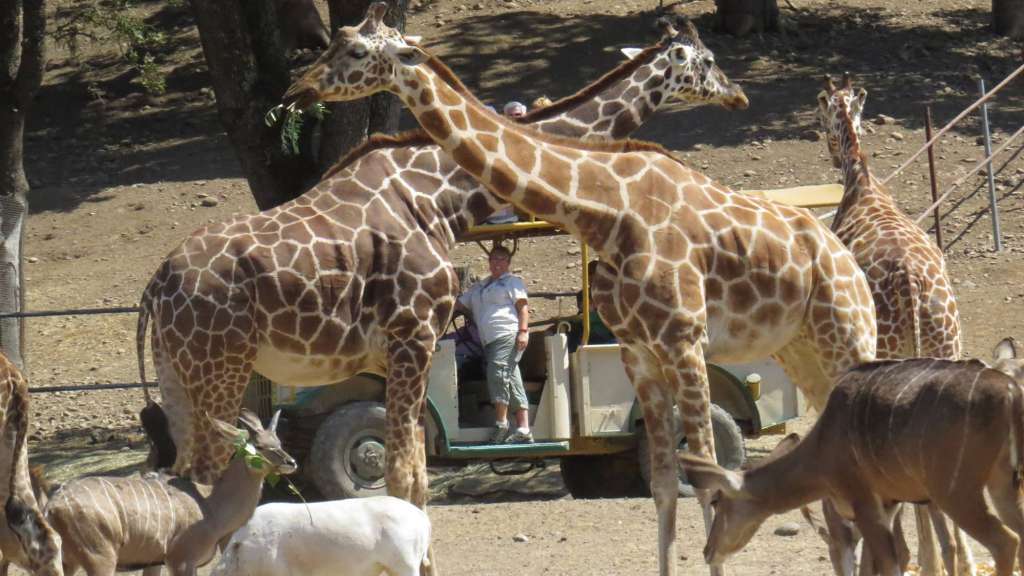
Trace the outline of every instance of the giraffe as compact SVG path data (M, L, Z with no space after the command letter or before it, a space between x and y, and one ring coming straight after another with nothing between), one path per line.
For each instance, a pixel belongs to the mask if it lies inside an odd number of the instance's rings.
M571 139L539 133L489 112L442 63L382 23L387 4L374 2L362 24L337 30L330 47L285 93L284 103L301 109L318 101L352 100L385 90L396 94L438 144L494 195L553 223L590 245L601 257L592 291L600 316L620 340L623 363L640 402L651 449L651 483L659 524L659 565L662 574L675 575L675 528L677 489L673 406L678 406L688 443L694 452L713 459L707 376L704 360L745 361L774 354L815 407L823 407L834 378L842 369L873 358L876 339L874 309L867 283L849 250L808 211L738 194L689 169L657 145L631 141L597 142ZM699 493L707 527L712 517L708 492Z
M60 537L44 518L32 488L28 466L27 443L29 420L29 393L26 379L20 370L4 355L0 353L0 479L0 501L5 503L5 521L21 547L25 567L33 574L44 576L63 576L60 550L61 542Z
M924 356L958 361L961 351L959 315L943 254L922 229L897 207L889 191L871 176L859 142L861 116L867 93L863 88L855 91L848 73L840 89L827 77L825 89L818 94L818 118L827 135L826 142L834 167L841 169L844 177L844 193L831 226L833 231L852 252L867 278L875 304L878 335L876 354L878 359L897 359ZM956 544L952 546L939 510L933 509L930 517L923 506L915 506L915 513L921 538L919 554L924 574L937 573L931 518L935 518L948 572L955 576L958 553L968 571L973 572L973 564L959 528L955 528Z
M177 449L173 471L207 482L217 479L232 451L191 415L197 407L220 419L235 418L252 369L292 386L334 383L360 371L386 375L387 439L386 478L389 492L424 507L427 493L424 448L420 434L427 367L438 336L449 321L457 287L449 255L459 234L484 220L503 204L454 163L425 133L414 131L397 137L375 136L333 167L318 185L297 199L270 210L199 229L168 255L143 292L137 336L141 380L146 381L143 359L149 321L153 322L151 343L169 428ZM661 39L582 90L522 119L546 129L595 139L630 133L671 97L741 109L747 106L746 94L723 74L689 22L660 20Z

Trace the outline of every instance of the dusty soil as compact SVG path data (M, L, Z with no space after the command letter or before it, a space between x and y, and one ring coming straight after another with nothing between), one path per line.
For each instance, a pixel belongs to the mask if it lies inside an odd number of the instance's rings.
M173 48L159 59L168 75L168 95L146 97L109 46L86 45L76 60L60 47L53 52L26 139L27 166L33 187L26 240L28 310L134 305L158 261L191 230L205 223L255 209L231 149L220 128L198 40L188 10L173 3L142 2L139 9L171 33ZM814 122L813 109L822 74L850 71L869 92L864 143L875 173L888 174L924 142L924 105L931 104L937 124L943 124L976 98L978 73L992 86L1019 64L1020 47L987 32L989 1L794 0L800 11L783 8L788 32L738 40L710 33L711 0L678 3L674 8L694 18L723 70L746 89L752 107L739 113L671 105L637 135L674 149L686 163L735 188L770 188L838 181ZM567 496L553 461L546 468L508 481L480 467L435 470L433 517L439 561L447 574L609 574L652 573L656 565L654 512L651 500L574 501ZM619 47L652 43L653 0L434 0L415 5L407 26L491 103L567 95L620 62ZM984 358L1001 336L1024 336L1024 192L1024 161L1004 155L996 162L996 181L1005 252L994 254L984 178L970 178L942 207L948 262L960 302L967 354ZM59 479L106 470L128 471L141 460L142 439L134 417L142 402L139 390L34 394L31 454ZM133 315L32 318L27 325L27 369L34 387L137 382ZM775 526L798 519L793 514L770 519L759 536L732 563L734 574L820 574L828 571L824 545L806 528L793 538L772 535ZM524 242L515 264L533 291L576 290L579 272L576 242L566 239ZM937 153L940 188L950 185L983 157L977 115L943 138ZM680 566L683 574L703 573L699 513L692 499L679 506ZM926 162L920 159L890 184L902 208L916 216L930 202ZM1024 100L1020 79L997 97L990 111L997 146L1020 125ZM485 269L478 248L459 249L457 259ZM776 440L773 436L750 444L751 458L761 456ZM535 302L541 316L559 313L558 302Z

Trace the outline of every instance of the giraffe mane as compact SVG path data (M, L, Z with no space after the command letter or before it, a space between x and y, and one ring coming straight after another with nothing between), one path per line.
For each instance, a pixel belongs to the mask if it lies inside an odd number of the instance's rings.
M377 133L370 136L364 141L352 149L344 156L327 170L320 180L325 180L335 175L368 153L378 149L431 145L435 143L424 130L418 128L405 131L394 135Z
M651 152L660 153L682 165L682 163L660 144L646 141L627 139L607 141L589 140L584 140L549 134L532 129L529 125L523 125L499 114L493 114L491 120L514 131L527 131L533 140L583 151L619 153L624 152ZM430 57L422 64L435 73L455 91L477 107L483 109L484 105L473 95L450 69L434 55L424 51Z
M673 38L666 37L654 45L647 47L633 58L621 63L615 68L607 72L594 82L586 86L574 94L562 98L545 107L536 108L525 115L516 119L518 123L527 124L551 118L560 114L586 101L590 100L597 94L621 79L631 74L641 66L648 63L648 58L665 47Z
M855 132L849 107L844 98L837 98L838 104L843 115L841 120L848 134L852 135L856 142L856 148L854 152L858 159L861 170L857 177L867 177L870 182L870 174L867 156L862 149L860 135Z

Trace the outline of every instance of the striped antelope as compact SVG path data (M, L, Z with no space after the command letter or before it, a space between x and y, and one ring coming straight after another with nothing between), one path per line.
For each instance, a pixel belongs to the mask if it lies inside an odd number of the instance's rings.
M259 501L263 480L271 473L288 474L296 470L295 461L282 449L275 431L280 412L275 414L268 428L264 430L256 414L243 409L238 421L250 432L248 442L241 444L227 469L212 487L196 484L186 479L155 474L129 477L89 477L71 481L55 492L46 508L46 517L62 537L64 573L71 576L81 567L91 576L112 576L116 571L144 569L144 576L159 576L160 564L166 564L174 576L192 575L213 558L218 542L226 539L250 518ZM240 429L212 418L209 426L226 439L236 442L246 436Z
M746 545L766 518L826 497L833 500L840 515L853 521L863 535L880 575L900 575L888 506L896 502L932 503L991 552L998 576L1011 576L1015 557L1024 558L1018 535L1024 530L1024 506L1019 497L1024 450L1024 392L1021 385L1022 366L1001 342L996 351L998 370L976 360L915 359L864 363L841 376L819 419L806 438L786 452L743 473L726 470L696 456L680 455L681 462L694 486L717 491L714 501L716 513L704 554L710 564L717 565ZM986 500L986 494L996 509L995 516Z

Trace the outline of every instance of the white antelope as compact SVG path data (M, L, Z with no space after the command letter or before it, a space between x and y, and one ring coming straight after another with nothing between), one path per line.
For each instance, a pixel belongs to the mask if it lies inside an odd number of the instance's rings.
M309 504L272 503L258 507L249 522L232 536L210 576L288 576L294 574L309 576L413 576L419 575L421 563L426 563L431 533L431 525L425 512L408 502L392 497L382 497L328 501Z
M73 576L80 566L91 576L112 576L116 571L144 569L144 576L157 576L165 563L174 576L194 576L196 569L212 560L219 542L224 541L248 520L258 504L264 479L270 474L288 474L296 470L296 463L282 448L275 432L280 412L275 414L268 428L264 429L256 415L244 409L238 419L250 434L213 418L211 429L231 441L239 441L239 449L221 478L212 487L198 485L186 479L156 474L127 477L90 477L72 480L53 493L46 508L46 517L62 537L64 576Z
M695 487L715 490L715 517L703 555L710 564L719 565L746 545L766 518L826 497L832 499L839 514L853 521L863 535L879 572L884 576L900 575L890 513L893 504L900 502L932 503L991 552L998 576L1010 576L1017 556L1024 562L1024 553L1017 535L1024 531L1024 505L1019 497L1024 459L1024 365L1006 339L996 349L996 370L979 361L916 359L865 363L841 376L819 419L806 438L790 449L744 472L729 471L693 455L679 455L682 465ZM995 508L995 516L986 500L986 493Z

